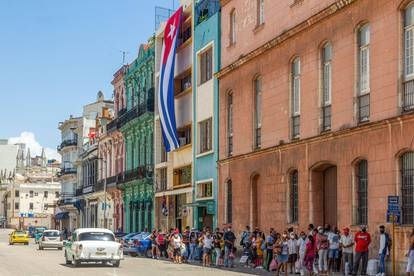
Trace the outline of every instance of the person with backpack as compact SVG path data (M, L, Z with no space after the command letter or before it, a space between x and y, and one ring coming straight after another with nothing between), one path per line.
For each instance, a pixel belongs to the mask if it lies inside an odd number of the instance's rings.
M245 243L247 243L250 238L251 235L250 226L247 225L244 231L242 232L240 242L240 246L245 247Z
M384 224L378 227L380 232L379 241L380 244L379 249L379 260L380 258L379 272L376 276L385 276L385 259L388 254L389 254L389 250L391 247L391 239L388 233L386 233Z

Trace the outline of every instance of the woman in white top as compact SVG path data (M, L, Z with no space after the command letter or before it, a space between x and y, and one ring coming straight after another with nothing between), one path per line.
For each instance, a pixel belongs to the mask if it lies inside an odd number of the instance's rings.
M203 236L202 240L203 252L203 266L210 266L211 264L211 254L213 239L210 233L211 232L206 232Z
M173 251L174 263L178 263L181 264L182 262L181 249L182 243L182 239L180 235L178 230L175 230L174 235L172 239L173 245Z

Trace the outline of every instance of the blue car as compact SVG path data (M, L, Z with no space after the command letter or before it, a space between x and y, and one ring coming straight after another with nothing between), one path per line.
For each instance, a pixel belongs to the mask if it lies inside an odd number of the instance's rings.
M151 233L143 232L136 235L129 239L127 243L124 244L124 254L128 254L132 256L133 257L135 257L139 255L144 256L150 258L152 257L152 253L151 249L152 243L151 238L150 240Z
M128 243L129 240L134 236L140 233L138 232L132 232L123 236L119 239L121 244L125 244Z

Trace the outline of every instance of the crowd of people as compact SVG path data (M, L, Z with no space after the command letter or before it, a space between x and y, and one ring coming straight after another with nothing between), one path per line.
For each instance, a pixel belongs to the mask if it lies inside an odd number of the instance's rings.
M171 229L166 232L159 230L153 230L151 236L153 258L168 258L179 264L186 262L190 263L199 262L204 266L229 267L234 267L236 256L239 263L245 267L263 269L269 271L275 271L276 275L284 274L317 275L327 275L337 272L341 272L346 275L366 275L367 270L369 247L372 241L366 226L361 226L359 231L353 235L349 228L345 227L341 231L336 227L328 225L316 227L311 223L307 230L298 232L291 228L280 233L271 228L267 234L258 228L253 230L247 225L236 245L236 236L230 224L222 229L217 228L213 230L207 227L200 231L188 227L181 233L176 229ZM379 228L378 248L379 270L378 276L386 275L385 261L390 251L392 240L382 224ZM410 242L410 250L407 254L408 260L407 275L411 274L414 261L414 229Z

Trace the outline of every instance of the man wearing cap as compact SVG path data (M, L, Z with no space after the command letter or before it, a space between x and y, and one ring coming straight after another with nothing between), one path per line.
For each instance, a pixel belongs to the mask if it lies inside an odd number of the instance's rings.
M368 233L365 225L362 225L360 231L356 233L354 240L355 244L355 259L353 271L353 275L357 275L359 267L362 258L361 276L362 275L366 275L366 272L368 260L369 246L371 242L371 237L369 233Z
M354 241L352 235L350 234L350 230L348 227L344 227L346 228L343 228L343 235L341 236L340 243L340 247L342 248L343 266L343 271L346 276L346 271L348 274L352 274L353 264L353 253Z

